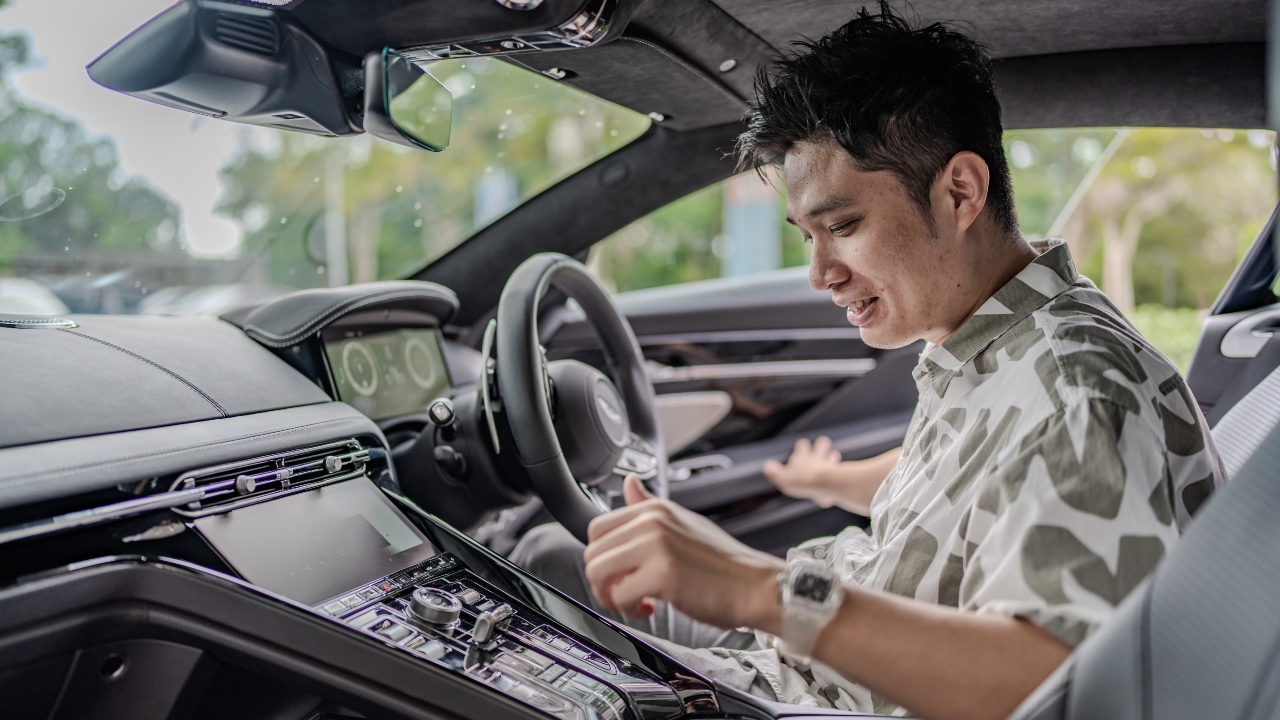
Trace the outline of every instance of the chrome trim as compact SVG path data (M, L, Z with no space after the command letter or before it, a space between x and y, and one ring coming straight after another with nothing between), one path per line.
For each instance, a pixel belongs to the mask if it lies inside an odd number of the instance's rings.
M711 454L713 455L697 456L670 463L668 477L671 482L681 482L687 480L694 475L700 472L729 469L735 465L731 457L724 454Z
M732 363L670 367L652 361L646 364L651 381L656 384L681 382L793 377L860 377L872 371L876 366L876 360L868 358L849 359L772 361L752 363Z
M484 366L481 373L480 388L483 409L495 455L500 454L500 443L495 421L491 398L496 386L496 363L491 358L497 328L496 319L491 319L487 325L483 336L481 353L483 358Z
M726 331L713 331L641 336L637 339L642 346L663 345L723 343L734 342L790 341L829 340L860 340L860 331L856 328L827 327L829 328L791 328Z
M198 501L203 497L203 489L196 488L162 493L35 521L0 530L0 545L19 540L35 537L120 519L156 510L168 509Z
M320 488L341 482L365 476L365 470L362 466L355 471L341 475L329 477L309 483L296 485L273 492L250 496L234 501L196 510L182 509L173 506L172 511L187 518L195 519L228 512L237 509L269 501Z
M171 491L190 480L194 483L199 477L233 471L242 468L262 463L296 456L302 454L340 448L354 448L353 452L367 451L362 448L356 440L351 439L344 440L288 450L238 461L196 469L185 473L179 476L170 487ZM234 478L229 479L234 485Z
M509 9L521 11L526 11L535 9L542 4L545 0L494 0L500 5Z

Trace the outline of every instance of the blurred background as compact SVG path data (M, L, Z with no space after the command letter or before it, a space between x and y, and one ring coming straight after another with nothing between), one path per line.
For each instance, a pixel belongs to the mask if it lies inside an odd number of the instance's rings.
M440 155L412 150L366 136L338 140L214 121L118 95L92 84L83 65L169 4L166 0L0 0L0 311L44 313L74 312L215 314L294 289L396 278L412 274L528 198L642 135L651 120L495 58L435 62L428 69L455 93L455 123L451 147ZM1066 128L1005 133L1022 231L1029 237L1064 237L1081 267L1155 344L1185 370L1203 315L1277 203L1275 134L1257 129L1149 128ZM785 189L777 176L749 172L700 190L622 229L592 248L587 264L615 292L775 270L807 264L807 246L784 220ZM329 247L346 248L340 257L325 257Z

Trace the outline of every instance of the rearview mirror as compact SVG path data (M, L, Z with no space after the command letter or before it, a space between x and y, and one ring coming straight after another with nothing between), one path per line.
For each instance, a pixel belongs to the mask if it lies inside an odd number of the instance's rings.
M381 51L370 53L364 60L365 85L364 102L364 130L377 137L400 144L440 152L449 146L452 118L452 95L445 86L407 57L386 47Z

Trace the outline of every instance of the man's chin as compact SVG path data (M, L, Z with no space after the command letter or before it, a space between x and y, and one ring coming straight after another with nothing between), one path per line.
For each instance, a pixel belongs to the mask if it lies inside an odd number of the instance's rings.
M890 350L905 347L920 338L910 336L904 333L894 332L885 328L875 326L860 328L860 337L865 344L875 349Z

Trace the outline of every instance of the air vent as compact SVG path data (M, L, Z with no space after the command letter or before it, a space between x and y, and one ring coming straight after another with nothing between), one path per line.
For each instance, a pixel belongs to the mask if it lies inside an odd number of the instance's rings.
M280 42L277 26L273 19L254 17L229 13L220 13L216 19L214 27L214 37L224 44L249 52L267 56L273 56L278 52Z
M192 518L220 512L356 477L365 473L370 452L353 439L301 449L241 462L193 471L178 478L170 490L177 491L196 489L203 491L203 499L174 511Z

